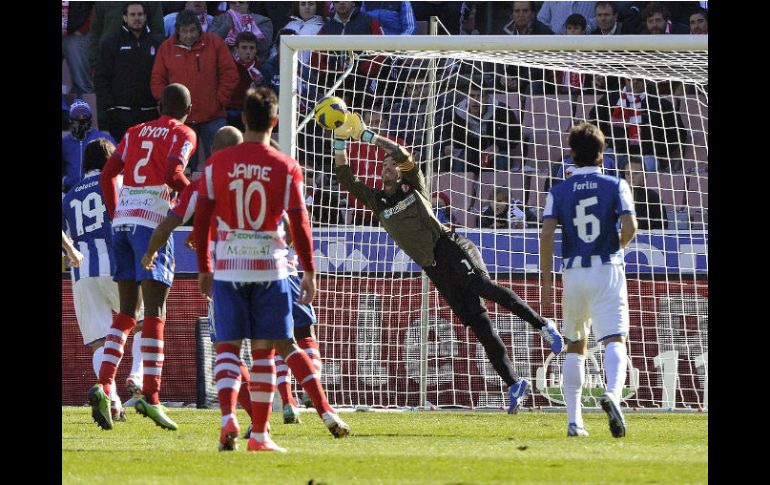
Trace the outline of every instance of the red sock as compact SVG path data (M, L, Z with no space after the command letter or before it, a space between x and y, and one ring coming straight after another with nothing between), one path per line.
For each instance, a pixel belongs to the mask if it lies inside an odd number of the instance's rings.
M252 349L252 364L249 387L251 399L251 413L253 428L253 433L261 434L266 437L267 429L267 425L272 405L276 379L274 357L275 353L275 349Z
M241 385L240 360L239 356L240 348L233 344L219 343L216 348L217 353L214 370L216 385L222 417L229 414L235 414L236 408L236 398Z
M313 337L305 337L307 338L300 339L297 343L300 348L309 356L315 368L315 373L319 378L321 373L322 367L322 361L318 343Z
M294 374L297 381L308 394L311 398L318 414L322 417L325 412L335 413L333 409L328 402L323 387L315 374L313 373L314 367L308 355L300 350L291 353L285 361Z
M276 386L280 394L284 406L290 403L293 407L298 405L292 394L291 383L291 371L282 359L280 355L275 355L276 373Z
M143 394L148 403L153 404L159 404L159 393L161 382L161 377L164 358L164 348L163 335L165 320L158 317L145 316L143 326L143 331L141 349L143 356Z
M249 416L251 416L251 401L249 389L250 378L249 371L243 363L243 361L240 361L240 365L241 381L240 387L237 398L239 403Z
M132 329L136 324L136 320L128 315L119 312L113 319L113 323L105 338L103 359L99 371L99 381L102 385L105 393L109 396L113 385L118 366L124 353L124 347L127 337Z

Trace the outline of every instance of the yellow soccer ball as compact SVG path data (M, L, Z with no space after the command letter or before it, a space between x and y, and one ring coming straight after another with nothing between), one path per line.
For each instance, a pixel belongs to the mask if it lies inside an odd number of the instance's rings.
M326 97L321 100L315 105L314 112L315 121L321 126L329 130L333 130L339 127L345 122L348 111L345 102L340 98L332 96Z

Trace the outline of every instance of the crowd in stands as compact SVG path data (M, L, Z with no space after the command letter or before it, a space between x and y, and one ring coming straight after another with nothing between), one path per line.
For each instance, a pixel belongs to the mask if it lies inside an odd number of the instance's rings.
M222 125L241 127L240 106L249 87L267 86L280 91L279 38L285 35L426 35L429 17L439 16L441 35L553 35L708 34L708 2L316 2L62 2L62 59L67 61L70 84L62 87L62 141L62 191L80 181L83 148L93 138L106 137L117 145L130 126L157 118L157 101L164 87L178 81L189 88L194 103L187 122L198 134L200 155L192 160L188 169L194 179L211 151L212 136ZM590 94L596 102L585 119L596 121L608 140L605 169L620 177L642 164L645 172L686 173L680 159L688 136L681 119L681 106L672 106L670 88L639 79L601 78L508 65L501 71L471 63L443 68L461 70L460 83L437 98L434 140L443 141L427 149L424 126L427 107L426 61L397 65L375 58L358 63L358 75L349 76L340 91L350 106L367 106L365 123L408 147L426 147L413 153L421 161L432 160L434 172L462 172L478 182L485 171L537 173L534 133L527 132L522 107L496 97L497 92L527 95ZM329 140L314 126L298 138L300 161L312 175L308 179L308 201L313 201L315 222L377 225L376 219L340 193L330 166ZM505 190L495 190L477 205L472 224L484 228L536 228L538 212ZM320 55L301 52L300 90L306 111L344 68L344 59L331 53ZM378 166L385 155L367 145L352 143L349 154L354 172L366 182L381 186ZM433 195L438 217L449 224L468 225L468 221L456 221L445 186ZM569 158L550 165L546 175L554 183L568 176ZM637 202L656 200L636 177L632 186L640 188ZM665 210L649 209L649 218L666 220ZM373 76L388 82L370 83Z

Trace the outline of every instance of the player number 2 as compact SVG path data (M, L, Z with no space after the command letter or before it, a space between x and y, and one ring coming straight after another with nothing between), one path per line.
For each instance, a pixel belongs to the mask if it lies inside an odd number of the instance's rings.
M147 177L139 174L139 170L149 162L153 148L153 141L143 141L140 148L148 150L146 156L138 161L134 169L134 178L135 182L140 183L144 183Z
M229 185L229 189L235 191L236 207L239 228L245 229L244 215L252 229L257 230L261 227L265 217L266 197L265 189L262 183L257 180L251 181L248 185L244 194L244 179L238 179L232 181ZM260 196L259 213L256 219L252 219L251 208L251 199L256 191Z
M70 202L70 206L75 210L76 229L77 235L80 236L86 232L90 232L100 228L104 222L105 208L101 197L98 193L92 192L82 201L75 199ZM95 220L94 222L84 226L84 217Z
M598 204L598 198L595 196L580 200L576 208L576 216L573 220L578 232L578 237L586 243L590 243L594 241L599 237L600 231L600 221L596 216L586 213L586 209L594 205Z

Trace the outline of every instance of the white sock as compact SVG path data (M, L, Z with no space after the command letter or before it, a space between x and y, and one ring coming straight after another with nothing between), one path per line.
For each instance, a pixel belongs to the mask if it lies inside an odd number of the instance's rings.
M585 376L585 356L577 353L568 353L565 358L562 370L562 387L567 411L568 423L574 423L579 427L583 427L581 403L582 392Z
M115 407L119 409L120 408L122 407L122 403L119 396L117 392L117 386L113 385L112 384L110 394L110 398L113 403L115 403Z
M625 343L613 342L606 345L604 356L605 375L608 393L612 395L619 406L619 401L622 396L622 390L626 379L627 361L627 352Z
M131 377L132 376L138 377L140 384L141 384L143 376L143 362L142 358L141 345L142 333L143 332L139 331L134 334L133 338L132 349L132 365L130 373Z
M223 415L221 418L221 427L224 427L231 418L237 420L233 414L231 413L229 414Z
M98 380L101 365L103 358L104 350L104 346L101 346L94 351L92 355L92 366Z

